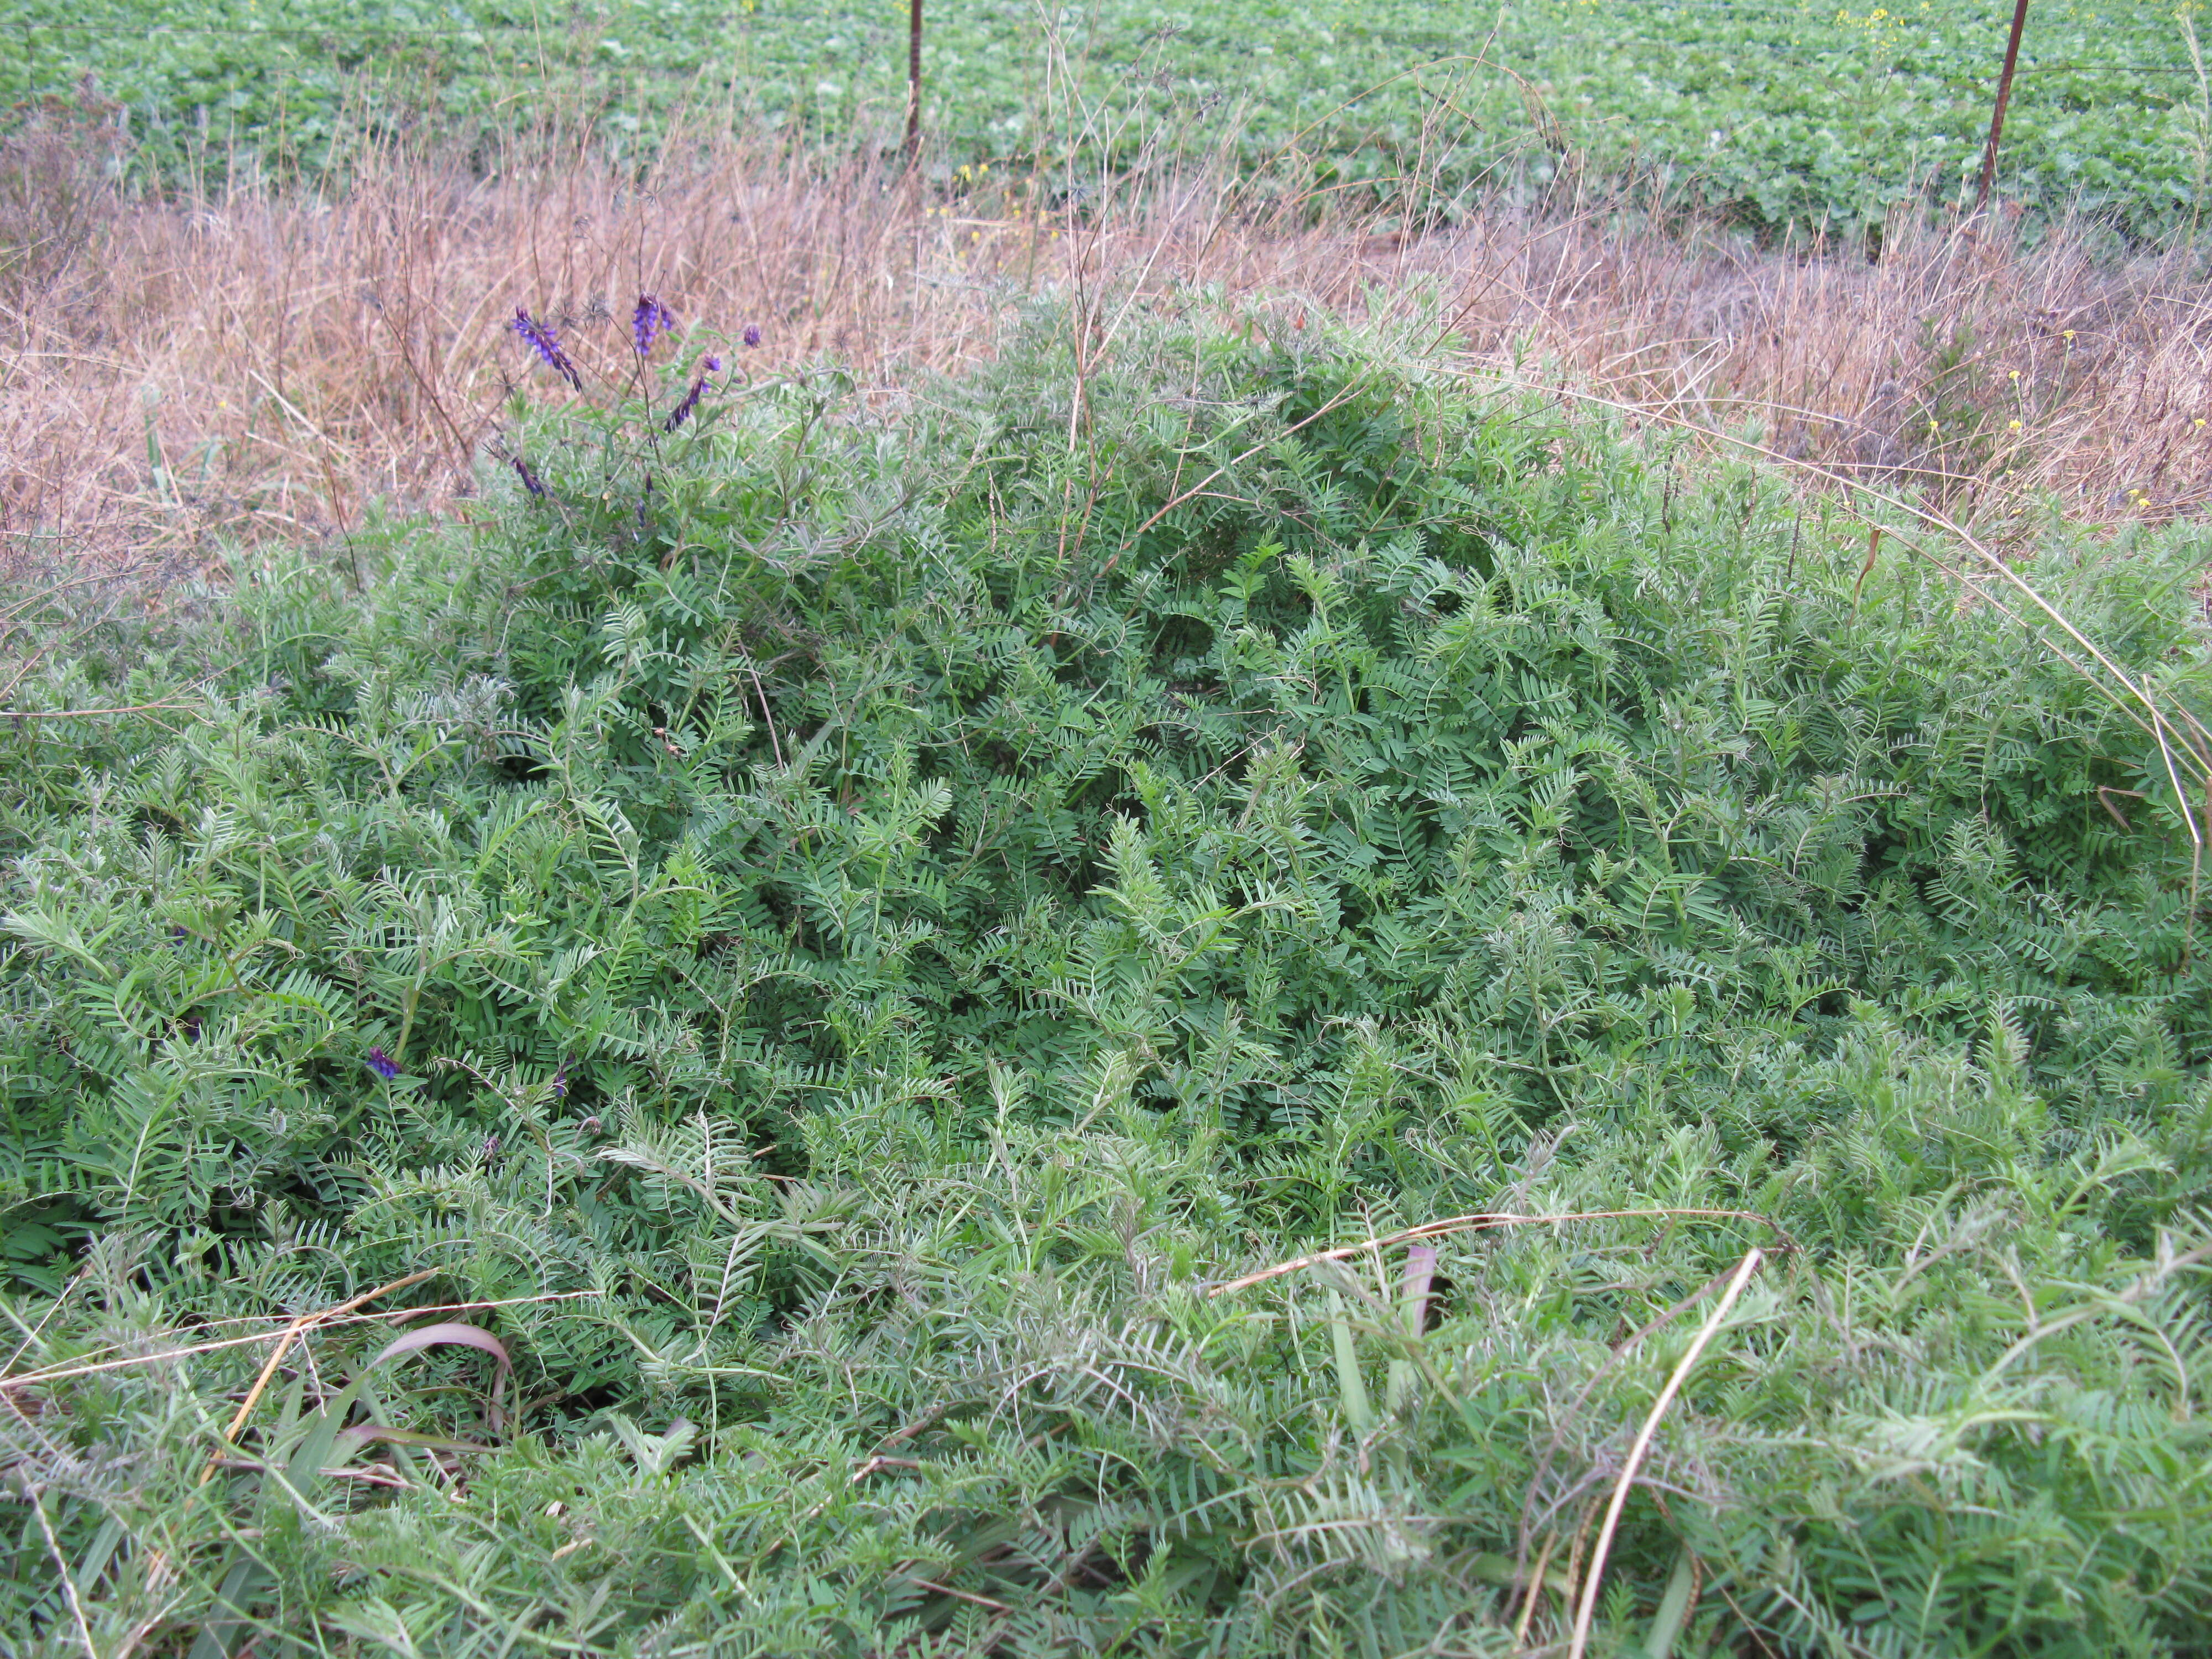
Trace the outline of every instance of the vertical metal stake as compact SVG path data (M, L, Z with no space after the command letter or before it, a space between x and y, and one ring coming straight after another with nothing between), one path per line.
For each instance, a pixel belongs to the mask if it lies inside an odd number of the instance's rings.
M905 149L909 166L918 159L921 139L921 111L923 25L923 0L911 0L909 24L908 96Z
M2016 0L1973 211L1977 216L1985 209L1995 179L2000 139L2030 0Z

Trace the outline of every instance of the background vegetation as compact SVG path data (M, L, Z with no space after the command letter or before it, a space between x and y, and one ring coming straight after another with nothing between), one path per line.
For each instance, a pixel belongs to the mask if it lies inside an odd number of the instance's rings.
M329 562L256 558L201 614L103 626L21 681L5 742L10 1320L11 1651L1495 1653L1564 1646L1587 1598L1601 1652L2155 1654L2199 1642L2207 1591L2206 982L2189 812L2169 770L2207 674L2198 532L2131 532L2094 556L2057 520L2026 568L2151 699L2116 702L1989 590L1868 533L1866 516L1436 368L1437 318L1393 336L1240 317L1192 295L1182 323L1043 312L1000 366L884 416L823 368L716 376L690 422L666 428L705 349L507 428L472 525L363 530ZM1477 1212L1559 1220L1453 1230L1233 1283L1304 1251ZM1598 1519L1652 1419L1657 1436L1602 1564ZM281 1322L331 1312L258 1389Z
M1117 153L1136 118L1174 123L1200 150L1227 143L1244 166L1294 155L1305 167L1297 188L1345 189L1452 217L1500 185L1540 192L1564 167L1629 180L1764 232L1812 228L1857 234L1881 226L1898 204L1954 204L1978 170L2008 18L2002 9L1961 0L1911 0L1863 10L1797 0L1533 0L1499 10L1466 0L1258 6L1211 0L1171 8L1121 1L1042 11L1024 0L964 0L930 9L927 119L944 173L986 162L1044 174L1066 143ZM892 6L618 0L552 10L501 0L434 7L392 0L19 0L0 61L0 101L70 93L86 73L127 110L142 168L221 173L240 158L285 174L348 167L362 138L422 127L492 137L559 111L617 156L649 155L681 112L711 126L732 115L836 145L895 131L905 108L904 12ZM2006 134L2006 191L2046 218L2075 209L2137 243L2195 228L2204 197L2212 124L2193 0L2050 0L2033 8Z

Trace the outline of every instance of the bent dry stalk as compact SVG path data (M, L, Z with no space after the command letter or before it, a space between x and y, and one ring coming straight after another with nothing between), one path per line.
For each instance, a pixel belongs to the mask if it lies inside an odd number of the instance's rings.
M1570 1647L1571 1659L1582 1659L1587 1650L1603 1571L1626 1498L1662 1417L1751 1279L1765 1259L1765 1252L1754 1246L1745 1254L1719 1300L1667 1380L1632 1443L1610 1498L1588 1571L1584 1576Z

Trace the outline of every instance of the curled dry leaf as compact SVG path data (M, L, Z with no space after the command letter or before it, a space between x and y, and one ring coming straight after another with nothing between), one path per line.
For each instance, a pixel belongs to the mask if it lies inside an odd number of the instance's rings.
M504 1345L481 1327L460 1322L442 1322L408 1331L385 1346L370 1363L369 1369L441 1344L455 1344L474 1347L490 1355L497 1362L492 1399L487 1413L487 1424L495 1431L502 1427L504 1413L497 1401L511 1373L513 1363Z

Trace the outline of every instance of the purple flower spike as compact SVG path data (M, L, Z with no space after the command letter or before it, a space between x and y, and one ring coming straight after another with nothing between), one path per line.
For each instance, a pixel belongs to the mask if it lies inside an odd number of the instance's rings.
M372 1071L382 1079L390 1080L399 1075L400 1067L380 1048L372 1048L367 1058L367 1062Z
M546 365L562 375L576 392L582 391L580 375L550 328L532 317L525 307L518 307L511 326L537 353Z
M672 329L673 319L657 297L649 293L641 293L637 301L632 319L633 335L636 351L641 356L648 355L655 338Z
M510 464L526 489L534 496L542 498L546 496L548 492L542 480L526 461L520 457L511 457Z
M568 1091L568 1062L565 1057L560 1064L551 1082L551 1093L555 1098L563 1098Z
M665 422L665 430L672 433L685 422L694 411L708 384L703 374L695 380L686 394Z
M749 348L757 348L761 345L763 338L762 331L758 325L750 325L744 329L742 337L744 344Z
M723 367L722 360L718 356L708 356L704 361L704 367L708 373L720 373Z

